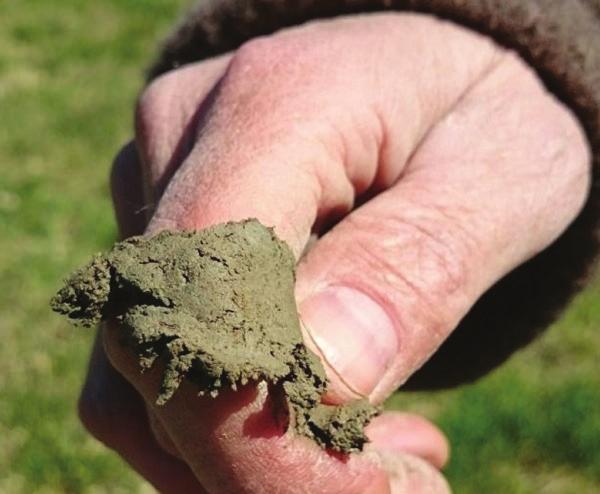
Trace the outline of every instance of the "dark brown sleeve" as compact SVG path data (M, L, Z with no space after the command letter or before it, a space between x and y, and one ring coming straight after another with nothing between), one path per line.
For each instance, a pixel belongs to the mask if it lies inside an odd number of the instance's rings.
M504 361L516 350L527 344L555 320L588 279L599 251L600 181L600 0L247 0L216 0L204 2L167 41L149 73L150 78L184 64L213 56L234 49L250 38L313 19L362 12L393 10L429 13L492 36L498 43L516 51L536 70L548 88L578 116L586 131L593 153L593 182L591 194L582 212L566 232L547 249L512 272L486 292L439 351L407 384L413 388L440 388L474 380ZM556 197L556 208L561 207L561 197Z

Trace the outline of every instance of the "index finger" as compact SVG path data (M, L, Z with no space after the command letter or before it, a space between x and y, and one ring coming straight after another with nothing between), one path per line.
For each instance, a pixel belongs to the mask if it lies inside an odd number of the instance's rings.
M119 328L115 325L106 325L103 341L111 361L133 384L154 411L176 446L202 484L211 494L230 493L305 493L384 494L399 492L443 494L449 492L447 484L433 467L413 456L401 453L403 448L386 447L387 453L378 452L375 444L359 455L339 455L325 451L307 439L296 436L287 429L281 402L262 385L240 386L237 392L222 392L215 398L198 396L195 386L185 381L172 398L163 406L154 405L164 370L157 364L141 377L136 358L119 341ZM393 435L402 432L399 427L387 427L388 432ZM375 437L381 442L382 428L378 428ZM425 437L432 438L430 431L425 426Z

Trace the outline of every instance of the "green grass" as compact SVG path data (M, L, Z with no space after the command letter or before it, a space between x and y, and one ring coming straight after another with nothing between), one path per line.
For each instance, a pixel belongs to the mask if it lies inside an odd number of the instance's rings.
M0 356L0 492L134 492L142 484L116 456L109 453L83 431L76 418L74 406L85 369L92 333L73 330L48 311L48 298L68 272L94 252L110 245L116 236L108 194L107 179L110 162L118 147L130 136L133 101L143 81L142 70L184 2L132 0L79 1L5 0L0 3L0 106L3 122L0 134L0 329L2 336Z
M142 70L152 56L158 40L164 35L185 2L162 0L62 0L3 0L0 4L0 107L3 123L0 133L0 360L0 493L109 493L144 491L148 489L119 459L86 435L75 416L75 402L85 369L92 333L73 330L48 310L48 299L66 274L94 252L108 247L116 238L107 186L108 165L119 146L131 136L131 107L142 82ZM600 493L600 287L598 282L579 298L568 313L547 335L479 384L439 394L404 394L394 397L389 405L420 412L438 422L453 442L453 455L447 473L457 493Z
M572 305L567 314L538 341L511 359L509 363L474 385L442 393L397 395L390 400L392 405L421 413L437 422L450 438L454 450L446 474L458 493L544 493L551 494L590 493L600 492L600 378L600 283L597 279Z

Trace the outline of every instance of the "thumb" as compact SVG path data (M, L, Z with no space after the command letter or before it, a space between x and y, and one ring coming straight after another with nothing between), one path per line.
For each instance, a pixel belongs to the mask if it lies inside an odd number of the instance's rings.
M383 400L431 357L480 296L504 275L551 244L576 215L582 205L587 185L586 175L573 170L586 170L587 152L581 132L572 116L540 88L532 77L517 91L507 91L503 86L511 73L523 73L521 66L506 63L472 89L441 122L432 129L411 158L399 182L349 214L317 242L298 268L297 295L306 340L325 362L332 384L327 400L336 404L363 396L376 403ZM561 151L554 156L547 151L549 141ZM513 112L493 113L498 105L512 108ZM553 207L554 197L564 198L559 209Z
M322 358L331 381L330 391L325 401L340 403L366 396L373 402L380 402L424 363L450 333L485 289L505 272L512 261L501 255L490 261L488 256L494 248L491 242L466 237L461 226L436 210L405 200L410 191L403 185L389 190L355 211L317 242L298 268L297 296L305 339L310 347ZM450 215L457 213L448 205Z

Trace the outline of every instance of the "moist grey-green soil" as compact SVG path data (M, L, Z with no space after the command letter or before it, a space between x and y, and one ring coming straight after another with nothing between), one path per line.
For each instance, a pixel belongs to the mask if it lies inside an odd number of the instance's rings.
M290 424L298 434L311 438L321 446L345 453L361 450L366 440L363 428L378 411L365 400L342 406L329 406L320 403L328 383L321 361L303 343L294 295L295 259L289 247L268 228L253 219L242 222L222 224L196 232L162 232L152 237L134 237L114 245L110 252L94 257L90 263L74 273L52 301L53 309L85 327L110 319L119 321L125 342L136 352L142 371L150 369L159 358L165 369L157 404L166 404L185 378L197 385L199 393L216 397L222 389L236 390L239 385L264 381L281 389L288 405Z

